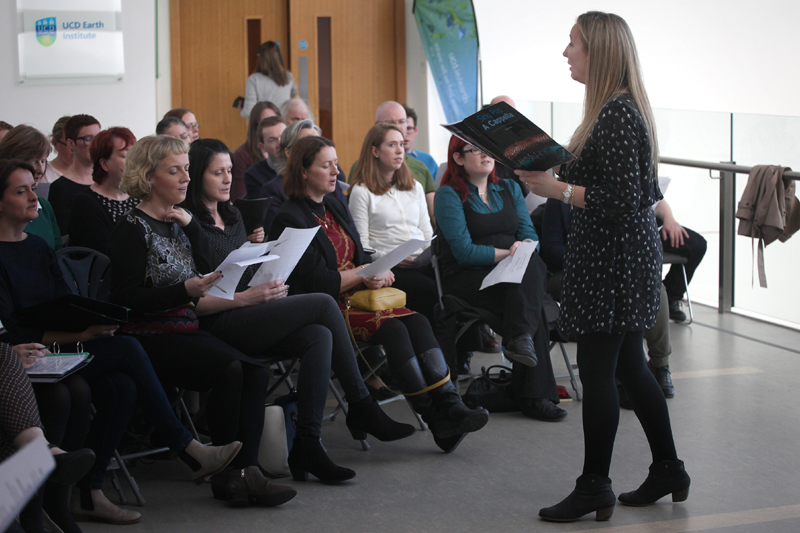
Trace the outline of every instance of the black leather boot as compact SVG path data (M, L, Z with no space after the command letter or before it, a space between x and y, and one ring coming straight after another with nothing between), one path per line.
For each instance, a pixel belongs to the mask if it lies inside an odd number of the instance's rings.
M379 440L385 442L403 439L415 433L415 428L410 425L394 421L383 412L380 406L370 395L363 399L350 405L346 420L346 424L355 440L364 440L368 432Z
M586 474L576 479L576 488L570 495L561 502L551 507L541 509L539 513L540 518L550 521L566 522L578 520L583 516L592 512L596 512L596 521L608 521L613 513L615 502L615 496L611 487L611 480L607 477Z
M291 500L296 494L296 489L271 483L261 472L258 466L249 466L243 469L230 467L211 477L212 493L216 499L227 501L232 507L242 507L251 504L265 506L276 506Z
M319 436L296 436L291 450L288 457L288 464L294 481L307 481L309 473L318 478L321 482L330 483L340 482L354 478L356 474L353 470L336 465L331 461L322 445Z
M649 468L649 475L640 487L634 491L620 494L619 501L625 505L634 506L649 506L661 498L671 493L673 502L684 502L688 497L690 482L690 478L686 472L683 461L679 460L666 460L651 464Z
M460 395L451 380L447 379L443 384L431 391L433 401L434 413L429 424L436 435L445 439L476 431L484 427L488 421L489 415L488 411L479 406L472 410L464 404ZM428 384L438 383L447 378L448 370L441 350L437 348L424 352L418 356L425 379Z

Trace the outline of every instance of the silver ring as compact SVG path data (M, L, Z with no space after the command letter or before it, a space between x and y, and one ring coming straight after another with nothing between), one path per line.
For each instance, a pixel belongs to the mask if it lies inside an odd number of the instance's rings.
M32 357L32 350L29 350L29 357Z

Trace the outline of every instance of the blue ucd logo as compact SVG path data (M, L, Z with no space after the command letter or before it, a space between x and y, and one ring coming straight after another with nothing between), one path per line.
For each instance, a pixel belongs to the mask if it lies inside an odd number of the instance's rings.
M45 47L51 46L56 40L56 17L49 17L35 21L35 27L37 40Z

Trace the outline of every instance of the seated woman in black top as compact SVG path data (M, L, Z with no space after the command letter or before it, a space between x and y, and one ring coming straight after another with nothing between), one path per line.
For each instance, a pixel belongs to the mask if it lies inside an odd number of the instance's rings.
M162 135L142 138L129 151L121 188L142 202L122 218L114 228L109 245L109 254L112 264L111 300L131 308L132 319L122 330L139 340L147 353L160 380L167 384L201 392L210 391L206 413L212 442L221 445L238 439L243 446L230 468L212 478L212 489L216 498L246 505L250 500L262 505L280 505L296 495L295 489L270 484L257 467L258 450L264 422L264 408L269 379L268 369L216 337L200 329L195 309L200 312L207 303L202 298L221 277L219 272L200 276L213 271L207 262L207 242L198 222L189 212L175 206L184 200L189 179L188 145L180 139Z
M95 356L94 360L76 374L91 386L96 412L85 444L97 454L96 464L78 484L80 496L74 500L72 514L79 517L119 524L138 522L141 514L114 506L103 496L102 487L106 470L138 401L148 417L168 444L195 472L195 480L202 483L211 475L225 467L239 450L239 442L224 448L208 448L193 440L186 429L177 419L141 345L134 338L114 336L117 325L94 325L81 332L50 331L29 323L21 323L16 316L19 310L52 300L69 292L54 253L41 238L24 232L24 228L37 214L37 198L33 190L33 169L24 162L0 160L0 254L0 317L12 342L35 341L45 345L58 344L67 351L76 350L76 343L81 343L84 349Z
M298 396L298 413L296 438L288 459L290 468L297 479L304 479L306 471L325 481L349 479L355 475L352 470L338 467L329 460L320 442L321 424L332 367L344 390L349 406L347 424L355 438L363 438L363 432L371 433L381 440L390 441L407 437L414 433L413 426L397 423L388 418L369 394L359 373L354 352L341 314L332 296L318 293L287 297L289 287L279 280L248 288L248 283L259 266L253 265L242 277L232 300L206 296L207 305L200 319L201 327L248 355L255 356L267 353L303 353L297 384ZM190 145L190 180L184 205L200 222L210 244L210 264L216 266L247 241L240 212L230 203L231 173L231 155L224 143L213 139L199 139ZM250 241L263 242L263 228L259 228L250 235Z
M94 166L92 176L94 183L75 197L68 230L70 246L78 246L90 248L108 254L108 243L111 232L118 219L139 203L138 199L132 198L118 188L125 168L125 160L128 150L137 140L129 129L121 127L114 127L98 133L92 141L90 152Z
M326 195L336 188L338 175L336 152L332 142L322 137L307 137L298 141L292 149L284 178L284 189L289 199L282 206L270 229L270 238L277 238L285 228L314 228L322 226L289 278L290 294L322 292L338 299L340 308L344 309L344 303L358 288L377 289L392 284L394 277L390 270L378 277L362 278L356 274L369 260L347 222L346 212L342 204ZM389 370L417 412L429 423L437 445L446 452L452 452L467 433L482 428L488 421L488 412L483 409L470 410L463 403L449 376L442 352L425 317L403 308L374 312L350 310L350 324L359 338L384 347L387 353Z
M524 375L525 385L521 387L521 410L525 415L548 421L562 420L568 413L556 406L558 395L549 355L548 331L542 308L546 279L546 267L537 254L533 254L520 284L501 283L480 290L483 280L498 262L513 254L524 240L538 240L517 184L509 180L499 180L494 173L494 160L453 135L449 144L448 165L435 199L436 220L439 225L443 290L476 307L483 308L501 317L503 323L497 328L506 343L506 356L514 362L531 368L515 367L515 373Z

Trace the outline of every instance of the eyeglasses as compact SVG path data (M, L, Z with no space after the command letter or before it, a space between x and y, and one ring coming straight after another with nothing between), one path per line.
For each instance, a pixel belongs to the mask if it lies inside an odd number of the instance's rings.
M60 144L66 146L68 145L63 141L59 139L57 140L55 140L55 144Z
M404 127L408 125L407 120L403 119L399 120L385 120L380 122L383 124L389 124L397 126L402 126Z
M482 153L479 149L475 148L469 148L471 149L466 149L461 151L462 154L475 153L479 154Z
M88 145L91 143L95 136L93 135L85 135L87 136L78 137L74 138L77 144L77 141L81 141L85 144L83 145Z
M200 126L199 123L188 123L190 124L186 124L187 129L190 130L195 130L195 131L199 130Z

